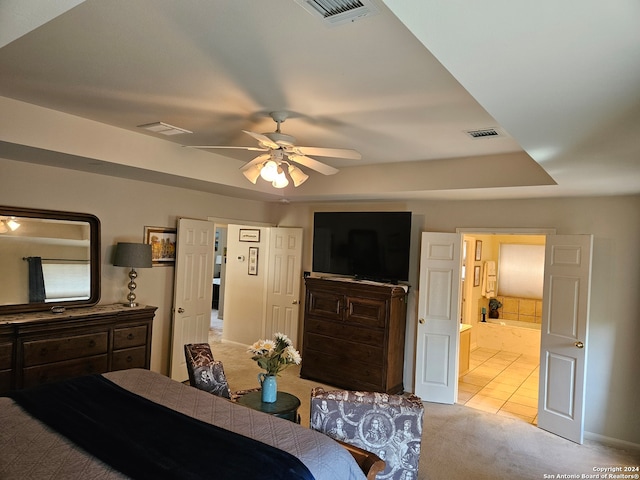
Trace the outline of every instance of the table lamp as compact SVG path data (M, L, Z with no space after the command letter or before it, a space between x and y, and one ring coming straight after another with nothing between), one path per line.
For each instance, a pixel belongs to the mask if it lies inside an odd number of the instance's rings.
M152 268L152 254L151 245L147 244L119 242L116 247L114 266L119 266L132 268L129 273L130 282L128 283L129 293L127 297L128 302L123 305L133 307L139 306L135 301L136 297L134 292L136 285L135 280L137 276L136 268Z

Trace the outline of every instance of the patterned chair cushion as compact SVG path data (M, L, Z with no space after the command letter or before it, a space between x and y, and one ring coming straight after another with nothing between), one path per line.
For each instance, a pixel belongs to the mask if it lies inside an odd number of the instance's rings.
M391 395L382 393L349 391L338 390L334 391L326 391L321 388L314 388L311 393L310 424L311 428L322 432L334 438L372 452L385 461L386 465L384 470L375 477L379 480L410 480L417 479L418 464L421 447L424 408L421 399L414 395L409 396Z
M189 378L189 384L197 388L222 397L236 401L243 395L247 393L260 390L260 387L235 392L231 392L224 371L222 362L214 361L210 345L207 343L200 343L196 344L186 344L184 347L186 362Z
M215 395L230 399L231 396L228 384L224 371L222 362L218 361L213 361L213 362L205 365L196 367L194 370L194 382L192 385L199 389L206 391Z

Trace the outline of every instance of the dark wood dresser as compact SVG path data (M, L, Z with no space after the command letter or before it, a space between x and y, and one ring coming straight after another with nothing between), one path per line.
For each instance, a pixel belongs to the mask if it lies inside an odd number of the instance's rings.
M59 314L44 312L13 314L0 316L0 393L15 389L25 388L87 374L100 373L131 368L150 368L152 324L156 308L151 306L127 307L120 304L80 308L73 308Z
M301 376L344 389L382 392L394 394L403 392L403 377L407 292L402 286L369 282L347 281L309 277L305 280L306 296Z

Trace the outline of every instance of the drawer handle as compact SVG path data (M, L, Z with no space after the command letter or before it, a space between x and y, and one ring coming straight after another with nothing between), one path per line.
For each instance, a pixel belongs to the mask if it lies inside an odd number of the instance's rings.
M89 347L92 348L96 346L96 344L95 340L90 340L89 343Z
M129 340L133 340L135 337L133 333L129 333L127 336L128 341Z
M133 360L132 356L127 356L126 358L126 362L128 363L132 363Z
M42 356L46 356L48 352L47 348L45 347L40 350L40 355Z

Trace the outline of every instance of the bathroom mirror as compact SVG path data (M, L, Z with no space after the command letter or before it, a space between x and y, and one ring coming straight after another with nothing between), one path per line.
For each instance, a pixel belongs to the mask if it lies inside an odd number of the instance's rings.
M0 277L0 314L49 310L54 307L88 306L96 304L100 297L100 222L96 216L80 213L0 206L0 263L2 270Z

